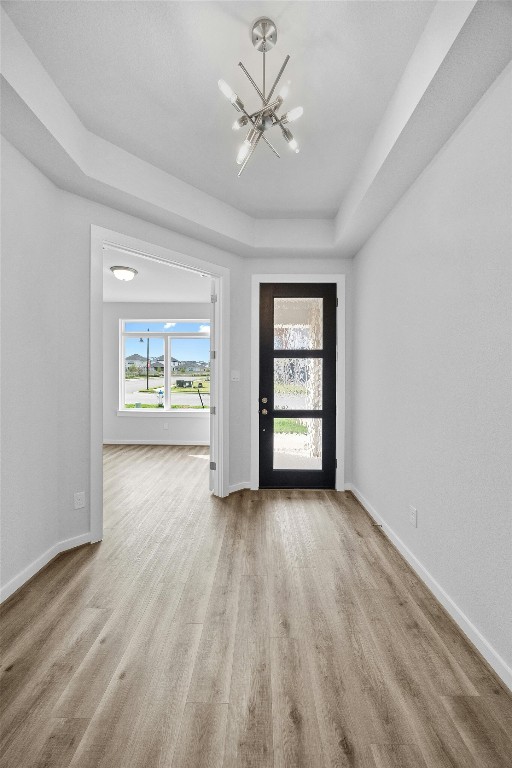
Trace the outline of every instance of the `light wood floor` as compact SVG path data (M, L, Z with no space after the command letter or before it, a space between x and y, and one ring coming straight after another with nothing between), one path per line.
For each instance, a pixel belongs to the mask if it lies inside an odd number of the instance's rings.
M315 768L352 766L370 768L503 768L512 766L512 698L469 645L459 631L350 495L320 491L240 492L220 501L207 493L208 460L205 448L112 446L105 450L105 540L62 555L2 607L2 673L1 719L2 768L234 768Z

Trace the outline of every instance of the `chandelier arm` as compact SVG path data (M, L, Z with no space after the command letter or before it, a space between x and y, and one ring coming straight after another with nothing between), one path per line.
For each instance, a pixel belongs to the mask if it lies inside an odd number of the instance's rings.
M251 83L262 100L264 102L266 101L265 100L262 92L257 85L245 67L242 62L239 62L239 65Z
M259 133L257 137L242 165L239 172L238 173L238 177L240 177L248 162L254 153L255 150L257 145L258 145L259 141L263 134Z
M279 72L274 83L270 92L266 103L268 104L270 101L279 81L291 56L287 55ZM279 123L279 118L276 112L273 108L271 113L276 122Z
M263 138L264 141L277 157L280 158L280 155L272 144L267 138L265 134L262 131L260 134L260 138ZM258 118L254 124L257 128L261 122L261 118Z
M273 124L274 125L278 124L280 119L275 110L276 109L271 107L271 115L274 121Z
M280 79L288 62L291 56L287 55L273 85L266 101L267 104L269 102Z
M280 155L271 143L266 137L263 133L262 136L262 137L265 142L274 153L276 156L280 158Z
M264 97L264 95L257 85L254 80L245 67L241 61L240 61L238 65L242 69L260 97L265 105L268 104L271 98L289 60L291 56L287 55L281 67L270 92L267 98Z
M266 111L271 110L273 115L276 117L276 121L280 119L275 115L275 110L279 108L282 104L282 100L279 96L272 104L268 104L263 107L250 115L252 119L256 119Z
M267 104L265 97L266 74L266 49L264 46L263 53L263 76L262 81L263 105Z

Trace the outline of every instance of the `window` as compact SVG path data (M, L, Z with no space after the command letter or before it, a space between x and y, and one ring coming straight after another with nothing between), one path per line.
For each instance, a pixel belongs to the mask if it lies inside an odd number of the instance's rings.
M166 411L191 410L209 411L210 403L210 320L136 320L123 320L121 324L120 410L146 409Z

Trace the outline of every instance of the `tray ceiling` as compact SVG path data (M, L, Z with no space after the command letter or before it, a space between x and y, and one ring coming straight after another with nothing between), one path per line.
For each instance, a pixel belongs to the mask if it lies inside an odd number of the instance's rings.
M30 2L3 2L7 13L86 128L106 140L203 191L257 218L330 218L336 214L432 10L434 2ZM236 113L218 91L217 80L224 77L247 104L257 106L256 95L237 64L240 59L258 81L261 77L262 56L251 45L249 28L255 18L268 14L278 23L278 46L266 57L269 76L276 73L287 53L291 56L284 79L292 81L288 105L302 104L305 113L294 129L302 151L295 156L277 136L280 161L264 146L239 180L234 159L241 137L230 129Z

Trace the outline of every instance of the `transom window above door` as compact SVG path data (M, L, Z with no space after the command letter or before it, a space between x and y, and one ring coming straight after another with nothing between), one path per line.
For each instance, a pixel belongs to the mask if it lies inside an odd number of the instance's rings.
M120 410L147 410L165 412L192 411L210 411L210 323L209 319L187 320L140 320L121 320L120 328Z

